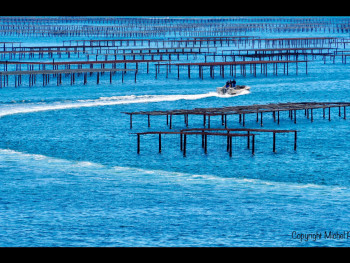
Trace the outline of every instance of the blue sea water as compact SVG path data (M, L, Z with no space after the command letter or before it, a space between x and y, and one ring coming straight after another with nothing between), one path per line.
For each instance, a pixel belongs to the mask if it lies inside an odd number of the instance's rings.
M299 111L296 125L288 117L288 112L282 113L280 124L275 123L269 114L264 115L264 128L298 130L298 149L293 151L294 135L277 134L277 153L272 152L272 137L265 133L256 137L256 152L254 156L245 147L246 142L239 139L234 140L233 157L227 156L225 138L208 138L208 154L204 154L199 137L188 137L187 157L183 157L179 147L179 138L172 135L164 135L162 142L162 154L158 153L157 136L142 137L140 155L136 150L136 136L134 131L167 130L165 116L151 116L151 127L147 128L147 117L134 115L133 130L129 130L129 116L122 112L181 109L305 101L350 101L350 64L343 64L340 59L324 62L318 58L308 64L308 75L302 65L297 76L292 65L289 75L278 74L237 76L237 83L251 86L250 93L233 97L216 96L215 89L226 81L217 74L212 80L206 72L203 80L194 72L189 80L185 74L178 80L176 71L167 77L163 73L154 78L154 71L149 74L139 73L135 84L133 74L126 75L123 83L116 77L110 85L108 74L102 76L98 86L93 75L84 86L81 80L71 87L69 77L58 87L54 81L48 86L36 85L32 87L6 87L0 90L0 246L133 246L202 246L349 246L350 177L349 170L349 121L339 117L337 107L331 110L331 121L322 118L322 110L314 110L314 122L307 118ZM48 38L11 36L1 41L22 41L29 45L48 44L60 44L69 37ZM259 32L260 37L349 36L341 33L279 33ZM174 116L172 129L177 130L185 127L182 116ZM202 127L202 117L189 116L189 127ZM246 116L246 127L259 128L254 115ZM241 127L236 116L228 116L228 127ZM305 240L300 235L322 233L322 238ZM211 119L211 127L221 127L221 117ZM332 237L324 234L340 233Z

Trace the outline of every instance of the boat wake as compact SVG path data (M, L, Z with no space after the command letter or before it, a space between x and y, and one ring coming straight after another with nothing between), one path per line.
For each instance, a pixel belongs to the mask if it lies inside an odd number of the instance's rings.
M255 191L260 189L264 191L274 191L274 193L280 193L284 195L289 191L301 191L305 188L305 193L309 194L309 190L326 193L333 192L340 192L349 196L348 188L343 186L321 185L307 183L281 182L256 179L229 177L225 177L209 174L193 174L184 172L180 172L160 170L152 170L143 168L116 166L109 166L98 163L87 161L78 161L46 156L44 155L21 152L9 149L0 149L0 161L15 164L10 166L24 173L28 171L40 173L45 171L45 174L58 173L68 174L78 176L86 176L93 177L98 180L106 180L115 178L115 176L133 179L134 181L137 176L142 179L146 176L153 176L159 180L166 180L168 184L169 180L176 182L181 181L186 182L199 180L203 182L219 184L223 187L230 187L230 189L245 189L250 188Z
M144 103L162 102L167 101L190 100L194 100L203 99L211 97L216 97L225 98L234 97L227 95L220 95L215 92L210 92L208 93L202 94L182 95L184 94L174 95L141 95L137 96L135 95L121 96L101 97L97 99L93 99L70 101L48 102L40 102L32 103L32 102L4 104L0 106L0 117L9 115L44 111L59 110L76 108L87 107L91 107L113 105L123 104ZM248 93L242 93L238 95L244 95L249 93L249 90Z

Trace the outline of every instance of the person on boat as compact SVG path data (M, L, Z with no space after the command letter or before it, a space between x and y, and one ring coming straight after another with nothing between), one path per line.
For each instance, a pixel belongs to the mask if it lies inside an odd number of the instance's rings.
M231 82L231 87L235 87L236 85L236 81L234 80L232 81Z

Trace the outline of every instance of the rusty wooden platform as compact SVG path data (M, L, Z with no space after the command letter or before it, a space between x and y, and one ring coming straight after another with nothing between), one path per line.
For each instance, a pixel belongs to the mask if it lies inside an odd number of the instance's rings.
M203 126L205 127L207 123L210 129L210 116L221 116L223 125L227 126L227 115L239 115L239 122L245 124L245 114L256 114L257 121L259 121L259 113L261 126L263 126L263 113L267 113L269 112L273 114L274 122L277 118L277 122L279 125L280 116L280 112L289 111L289 116L296 124L296 111L304 110L305 115L313 121L313 109L323 109L323 118L325 118L325 109L328 109L328 119L331 120L331 108L339 108L338 116L341 116L341 108L343 108L343 118L346 119L346 107L350 106L350 102L290 102L286 103L255 104L251 105L233 106L214 108L205 108L183 109L178 109L163 111L150 111L128 112L123 113L130 115L130 128L132 128L132 115L148 115L148 127L150 127L150 116L166 116L167 123L172 129L172 116L181 115L185 116L185 124L188 125L188 115L199 115L203 116ZM170 116L170 122L168 121Z

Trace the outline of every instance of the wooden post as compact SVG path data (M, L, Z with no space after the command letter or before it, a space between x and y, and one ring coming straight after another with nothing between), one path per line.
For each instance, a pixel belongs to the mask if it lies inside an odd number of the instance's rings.
M229 152L230 141L229 140L229 135L230 131L228 129L227 134L227 152Z
M202 130L202 136L201 134L202 140L202 148L204 148L204 130Z
M159 133L159 153L161 153L161 133Z
M247 136L248 134L247 139L247 149L250 149L250 131L247 131Z
M130 129L132 129L132 114L130 114Z
M140 134L137 134L137 154L141 153L140 152Z
M186 157L186 146L187 136L188 135L184 134L183 149L183 156Z
M294 149L296 152L297 146L297 131L295 131L294 134Z
M307 60L306 62L306 75L307 73Z
M229 148L229 156L232 157L232 136L229 136L229 145L230 143Z
M183 135L184 134L180 133L180 149L182 152L183 148Z
M255 136L253 133L252 138L252 153L254 156L255 152Z
M277 133L273 132L273 152L276 152L276 134Z

